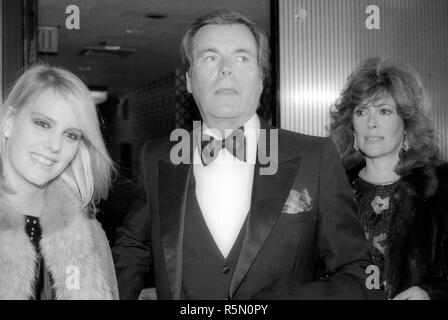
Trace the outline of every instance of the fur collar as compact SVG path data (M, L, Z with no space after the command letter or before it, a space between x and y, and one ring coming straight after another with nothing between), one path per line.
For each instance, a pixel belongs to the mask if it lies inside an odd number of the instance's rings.
M113 299L113 285L107 273L106 260L100 247L109 243L98 243L98 232L102 231L95 218L89 216L87 210L82 209L80 200L64 181L58 179L48 186L45 194L44 207L40 219L42 231L42 236L40 243L42 254L47 267L52 276L57 299ZM35 251L25 232L25 222L22 214L0 197L0 299L28 299L32 294L35 271L36 256ZM70 274L70 265L79 268L79 288L71 289L66 283Z
M430 165L414 168L402 176L394 194L394 209L391 218L388 236L388 242L385 254L387 285L390 297L411 286L431 282L435 278L443 276L443 256L441 251L442 243L442 238L447 231L447 216L448 200L446 196L448 192L448 164Z

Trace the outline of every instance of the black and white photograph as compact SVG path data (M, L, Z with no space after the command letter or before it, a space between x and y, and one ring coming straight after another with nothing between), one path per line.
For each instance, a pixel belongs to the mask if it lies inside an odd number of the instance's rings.
M163 304L167 319L225 319L237 316L263 318L274 316L281 308L274 301L285 300L290 308L299 300L384 300L384 306L396 304L392 300L448 300L448 0L0 0L0 300L149 300L156 309L161 300L183 300L174 304Z

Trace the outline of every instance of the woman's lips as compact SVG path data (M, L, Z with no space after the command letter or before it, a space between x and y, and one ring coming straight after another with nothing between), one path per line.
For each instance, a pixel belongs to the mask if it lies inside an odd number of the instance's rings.
M34 153L30 153L33 162L40 166L47 167L51 167L56 161L44 156L40 154Z

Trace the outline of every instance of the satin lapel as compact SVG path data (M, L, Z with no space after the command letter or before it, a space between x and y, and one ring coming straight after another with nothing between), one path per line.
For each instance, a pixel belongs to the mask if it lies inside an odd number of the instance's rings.
M292 187L300 164L300 156L296 152L282 148L279 140L279 144L278 171L273 175L259 175L261 165L257 162L255 168L252 195L252 203L245 234L239 257L231 281L229 288L229 296L232 297L235 293L254 261L275 224Z
M159 209L161 224L162 242L167 269L170 291L173 299L180 299L182 272L182 249L186 199L188 182L190 177L192 165L184 164L175 165L161 161L159 163Z

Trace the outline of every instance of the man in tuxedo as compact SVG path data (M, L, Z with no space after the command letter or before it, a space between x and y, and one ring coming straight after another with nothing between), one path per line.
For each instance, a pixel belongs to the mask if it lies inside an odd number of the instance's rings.
M254 24L244 16L228 10L220 10L199 18L184 36L181 50L186 67L187 89L193 95L202 115L203 124L186 137L191 139L186 152L177 152L179 143L168 138L146 143L143 148L141 162L142 178L146 191L145 206L130 213L117 231L118 237L113 250L121 299L136 299L143 287L143 279L147 273L154 272L158 299L363 299L365 286L365 267L371 263L362 227L357 217L351 189L332 143L328 138L312 137L274 128L259 118L256 113L268 68L267 40Z

